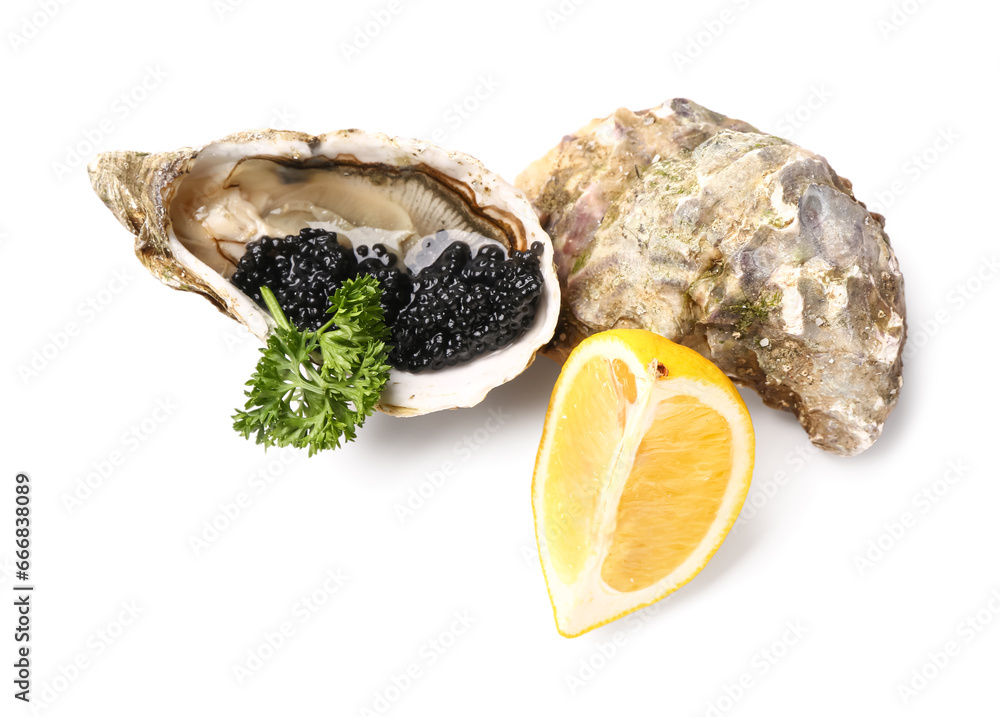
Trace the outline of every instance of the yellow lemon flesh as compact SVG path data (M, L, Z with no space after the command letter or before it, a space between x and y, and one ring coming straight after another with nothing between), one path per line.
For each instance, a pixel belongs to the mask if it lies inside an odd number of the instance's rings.
M537 543L559 633L572 638L656 601L690 581L714 554L738 516L750 484L754 457L754 438L749 413L731 381L707 359L656 334L641 330L614 330L593 335L581 343L568 358L554 388L537 457L532 490Z

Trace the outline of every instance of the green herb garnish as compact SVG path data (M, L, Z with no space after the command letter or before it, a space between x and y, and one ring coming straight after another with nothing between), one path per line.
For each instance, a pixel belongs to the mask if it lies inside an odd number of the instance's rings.
M356 431L372 413L389 375L387 339L389 335L380 303L381 290L375 277L363 276L346 282L331 296L330 321L316 331L300 331L289 322L272 292L266 287L261 287L261 294L276 324L253 374L247 385L245 410L238 410L233 417L235 430L247 438L255 432L258 445L308 447L310 456L319 451L339 447L341 438L351 442L356 436ZM317 350L322 364L313 358Z

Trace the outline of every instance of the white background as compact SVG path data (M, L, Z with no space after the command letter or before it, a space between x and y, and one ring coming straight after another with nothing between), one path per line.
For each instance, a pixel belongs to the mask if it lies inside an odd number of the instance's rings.
M611 1L485 4L407 0L348 3L186 0L163 3L6 0L0 15L3 160L0 175L0 283L4 302L0 569L0 715L31 713L13 698L13 485L15 470L31 472L34 504L33 688L39 713L58 715L363 715L414 665L420 676L389 692L389 714L601 714L880 715L998 714L1000 583L996 401L998 279L985 263L997 256L997 5L985 2L740 0L699 3ZM310 459L265 452L233 433L229 419L256 360L256 344L203 299L165 289L132 256L131 238L92 193L82 166L97 152L116 149L169 150L268 124L316 133L350 127L425 138L468 152L508 179L579 126L620 106L641 109L680 95L819 151L854 185L858 198L881 207L905 276L910 335L901 399L876 446L858 458L815 454L793 416L772 411L745 392L757 432L757 465L744 520L700 576L664 603L572 641L557 635L534 548L529 488L535 452L556 367L545 359L473 408L407 420L375 416L349 448ZM396 509L449 460L455 467L442 486L403 522ZM66 501L114 450L125 459L78 505ZM213 541L204 532L243 494L243 509ZM956 653L937 674L929 656L953 640ZM286 621L293 632L275 651L264 641ZM444 635L462 611L475 621L462 635ZM251 650L270 657L254 670L246 668ZM347 579L336 591L324 575L338 571ZM432 639L450 645L431 662ZM374 14L391 17L384 28L368 25ZM913 527L893 527L909 511ZM323 600L313 612L301 600Z

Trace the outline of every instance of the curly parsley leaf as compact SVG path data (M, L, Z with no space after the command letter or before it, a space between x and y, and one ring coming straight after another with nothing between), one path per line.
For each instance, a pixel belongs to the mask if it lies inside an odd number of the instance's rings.
M372 413L389 375L387 339L389 335L380 303L381 290L375 277L363 276L346 282L331 296L330 321L316 331L300 331L289 322L273 294L267 287L261 287L261 294L276 324L248 385L246 405L233 416L235 430L246 438L254 434L258 445L308 447L310 456L319 451L339 447L341 439L353 441L357 430Z

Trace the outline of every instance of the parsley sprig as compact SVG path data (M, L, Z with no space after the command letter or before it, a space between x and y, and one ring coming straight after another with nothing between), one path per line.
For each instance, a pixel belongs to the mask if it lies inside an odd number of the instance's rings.
M375 277L363 276L345 282L331 297L330 320L316 331L300 331L288 320L272 292L266 287L261 287L261 294L276 324L248 385L245 408L233 416L235 430L247 438L255 432L257 444L308 448L310 457L318 451L340 447L340 440L353 441L357 430L372 413L389 375L387 339L389 335L380 303L381 290ZM314 359L317 350L322 363Z

